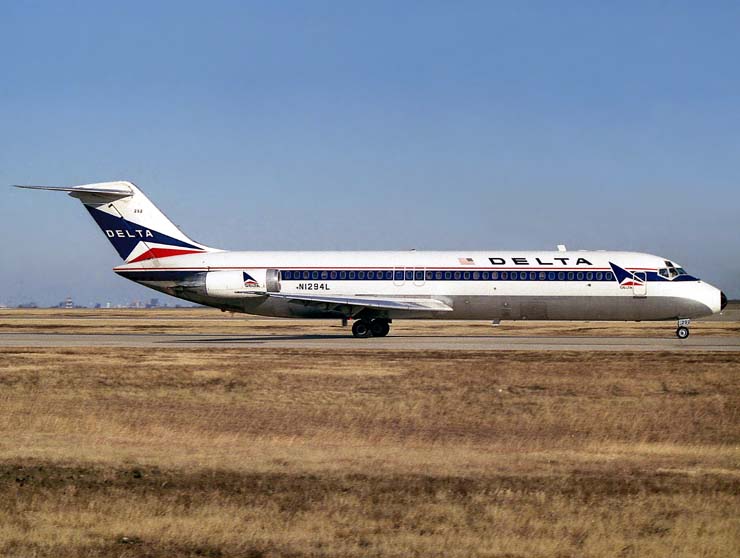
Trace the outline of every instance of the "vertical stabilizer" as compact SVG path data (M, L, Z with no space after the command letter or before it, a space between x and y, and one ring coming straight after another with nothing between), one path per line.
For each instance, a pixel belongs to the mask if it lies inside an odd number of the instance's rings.
M63 191L80 200L124 261L130 263L179 255L211 251L215 250L194 241L187 236L158 209L140 189L130 182L120 181L84 185L72 187L20 186L21 188Z

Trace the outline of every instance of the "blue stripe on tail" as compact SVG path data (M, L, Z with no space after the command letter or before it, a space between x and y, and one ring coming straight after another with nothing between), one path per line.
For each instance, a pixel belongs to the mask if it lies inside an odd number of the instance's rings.
M146 241L159 244L201 250L199 246L187 243L138 224L128 221L124 218L115 216L90 206L84 205L106 235L122 259L126 260L140 241Z

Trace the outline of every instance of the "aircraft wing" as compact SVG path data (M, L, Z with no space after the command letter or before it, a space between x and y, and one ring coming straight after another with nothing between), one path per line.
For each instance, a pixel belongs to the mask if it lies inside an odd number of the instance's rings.
M267 293L270 297L282 299L308 306L319 306L329 309L335 309L343 306L391 310L424 311L440 311L444 312L453 311L452 307L441 301L435 299L423 298L384 297L360 296L339 296Z

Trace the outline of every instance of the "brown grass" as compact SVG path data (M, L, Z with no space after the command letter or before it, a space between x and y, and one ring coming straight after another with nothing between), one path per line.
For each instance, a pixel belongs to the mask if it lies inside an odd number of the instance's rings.
M660 353L349 351L242 349L5 349L0 349L0 556L734 556L740 545L740 353Z
M187 309L128 310L108 309L103 310L83 309L0 309L0 333L141 334L210 334L259 335L350 334L349 328L342 328L338 320L306 320L269 318L227 313L207 308ZM674 337L675 322L568 322L522 321L504 322L495 328L486 321L398 320L393 324L391 335L422 336L445 336L454 335L477 336L575 336ZM722 316L692 322L692 335L740 336L740 310L733 305Z

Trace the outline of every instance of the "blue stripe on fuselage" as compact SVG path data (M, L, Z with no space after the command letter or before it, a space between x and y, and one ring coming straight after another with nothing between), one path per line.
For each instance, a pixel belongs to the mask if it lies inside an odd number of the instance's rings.
M452 281L526 281L549 282L559 281L574 282L595 282L614 281L615 277L611 272L561 271L470 271L428 270L424 272L406 272L396 271L395 280L392 269L362 270L316 270L287 269L281 271L281 280L309 282L324 281L380 281L413 282ZM150 270L122 269L114 272L128 279L146 281L177 281L187 279L199 273L204 273L208 270L182 270L168 269ZM647 281L669 281L654 272L647 272ZM673 281L695 281L698 280L686 274L673 279ZM416 273L425 273L417 278Z

